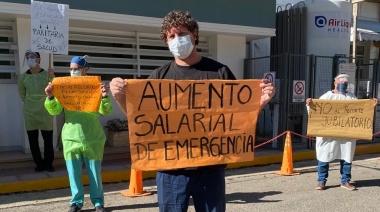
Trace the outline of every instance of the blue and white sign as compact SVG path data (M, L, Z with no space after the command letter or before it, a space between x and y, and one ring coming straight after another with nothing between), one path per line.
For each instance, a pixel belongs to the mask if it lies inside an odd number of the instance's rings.
M308 29L309 37L320 38L345 38L349 39L351 31L351 14L347 12L339 11L331 11L325 12L319 11L321 12L310 12L308 15Z

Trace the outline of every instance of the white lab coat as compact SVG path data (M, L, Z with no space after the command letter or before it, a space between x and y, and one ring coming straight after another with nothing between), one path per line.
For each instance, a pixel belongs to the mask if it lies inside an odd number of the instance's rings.
M354 139L338 138L316 137L316 155L318 160L324 162L330 162L336 159L341 159L347 162L352 163L355 151L356 145L356 140ZM332 100L352 100L358 98L352 93L347 91L346 95L333 93L332 91L328 91L328 92L322 95L319 99Z

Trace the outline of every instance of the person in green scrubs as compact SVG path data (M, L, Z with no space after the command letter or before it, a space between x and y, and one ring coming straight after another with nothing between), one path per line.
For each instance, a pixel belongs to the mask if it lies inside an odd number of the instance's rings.
M18 81L18 89L19 95L24 104L23 105L24 122L28 137L31 154L36 165L35 172L39 172L46 170L51 172L54 171L53 162L54 158L53 139L53 118L43 106L46 96L44 89L54 78L54 73L53 69L45 70L40 67L41 58L39 52L32 52L31 50L27 50L25 54L25 58L29 67L27 71L20 75ZM39 145L39 129L44 141L44 158L42 158Z
M99 93L102 97L99 110L98 112L92 112L72 111L64 109L58 100L52 95L53 85L50 83L45 89L47 97L45 101L45 107L51 115L59 115L63 110L65 117L65 123L62 130L63 151L69 178L72 197L70 201L70 212L80 211L83 206L84 200L84 193L82 181L82 165L84 162L88 174L90 191L90 198L92 203L95 207L97 212L102 212L106 211L104 207L104 196L101 175L101 163L103 159L103 155L106 138L103 128L99 120L99 115L109 115L113 110L110 98L108 95L108 89L102 82L99 86ZM72 58L69 69L71 76L85 76L89 68L89 64L84 57L76 56Z

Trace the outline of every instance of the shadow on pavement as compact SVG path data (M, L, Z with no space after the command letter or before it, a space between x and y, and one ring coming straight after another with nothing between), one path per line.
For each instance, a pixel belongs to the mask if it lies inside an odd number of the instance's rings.
M278 202L281 200L260 200L263 198L267 196L277 195L282 193L283 192L275 191L269 191L271 192L266 192L258 193L254 192L246 193L239 192L235 193L226 194L226 201L227 203L238 204L255 203L262 202Z
M370 180L362 180L354 181L353 184L354 185L359 189L361 188L359 187L380 187L380 180L378 179L372 179Z

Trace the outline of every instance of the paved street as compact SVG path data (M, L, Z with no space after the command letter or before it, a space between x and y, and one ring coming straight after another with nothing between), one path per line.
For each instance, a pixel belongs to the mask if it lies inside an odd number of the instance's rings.
M278 176L273 173L280 170L281 164L277 164L248 168L227 170L226 174L227 196L227 211L263 211L267 212L290 211L343 211L357 211L366 212L379 211L380 193L380 154L356 155L352 172L353 176L352 183L358 187L358 191L349 191L339 187L340 182L339 165L336 161L330 165L330 175L326 190L322 191L315 190L316 182L316 160L294 162L294 169L302 174L294 176ZM21 193L0 196L0 211L28 212L33 211L68 211L69 189L58 189L49 191ZM150 196L131 198L123 197L119 192L128 189L128 183L105 184L105 198L108 211L158 211L156 200L156 189L154 179L144 180L144 188L154 194ZM87 195L83 212L94 211ZM188 211L195 211L191 206Z

